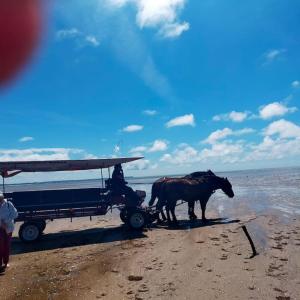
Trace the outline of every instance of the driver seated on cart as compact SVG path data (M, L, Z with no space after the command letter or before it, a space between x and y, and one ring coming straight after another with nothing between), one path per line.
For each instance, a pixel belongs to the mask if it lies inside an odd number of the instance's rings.
M125 195L126 201L126 205L129 206L137 206L139 202L140 199L133 189L131 187L127 186L128 182L125 181L123 170L121 164L117 164L116 166L115 164L114 170L112 174L111 184L112 186L112 191L117 194L121 195Z

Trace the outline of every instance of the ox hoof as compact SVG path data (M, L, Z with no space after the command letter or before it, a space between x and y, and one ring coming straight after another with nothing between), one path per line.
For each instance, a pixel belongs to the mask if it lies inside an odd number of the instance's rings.
M190 215L189 217L191 221L193 221L197 220L197 215L193 214L195 215Z

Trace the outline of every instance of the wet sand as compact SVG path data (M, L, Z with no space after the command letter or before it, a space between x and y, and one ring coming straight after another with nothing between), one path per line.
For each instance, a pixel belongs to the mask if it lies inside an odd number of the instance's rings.
M11 260L11 266L4 275L0 276L0 291L1 299L178 299L276 299L280 300L299 299L300 281L300 218L295 217L288 222L284 222L276 215L244 215L239 222L234 219L223 219L210 209L207 215L212 220L205 225L199 220L193 223L181 219L179 228L169 229L164 226L154 226L140 233L130 231L124 226L120 226L120 222L115 215L95 218L91 222L87 219L61 220L48 224L45 234L39 242L33 245L24 245L18 239L14 239ZM252 253L248 240L240 227L245 223L260 255L250 259Z

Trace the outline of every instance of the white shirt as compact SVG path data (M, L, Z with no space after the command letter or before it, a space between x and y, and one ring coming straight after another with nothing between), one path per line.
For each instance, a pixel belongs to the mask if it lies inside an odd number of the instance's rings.
M8 234L13 232L14 228L14 220L18 217L18 213L16 209L12 203L11 202L4 199L4 200L0 205L0 226L4 227L6 230L6 231Z

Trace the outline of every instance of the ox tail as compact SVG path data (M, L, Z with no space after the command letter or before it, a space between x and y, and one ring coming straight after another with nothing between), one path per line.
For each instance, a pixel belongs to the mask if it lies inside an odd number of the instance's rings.
M153 183L151 191L151 198L149 202L149 206L151 206L155 203L154 202L158 196L158 190L156 184L157 183Z
M167 201L166 188L166 184L165 182L161 184L159 191L158 200L159 198L157 205L157 207L160 211L165 205L166 207Z

